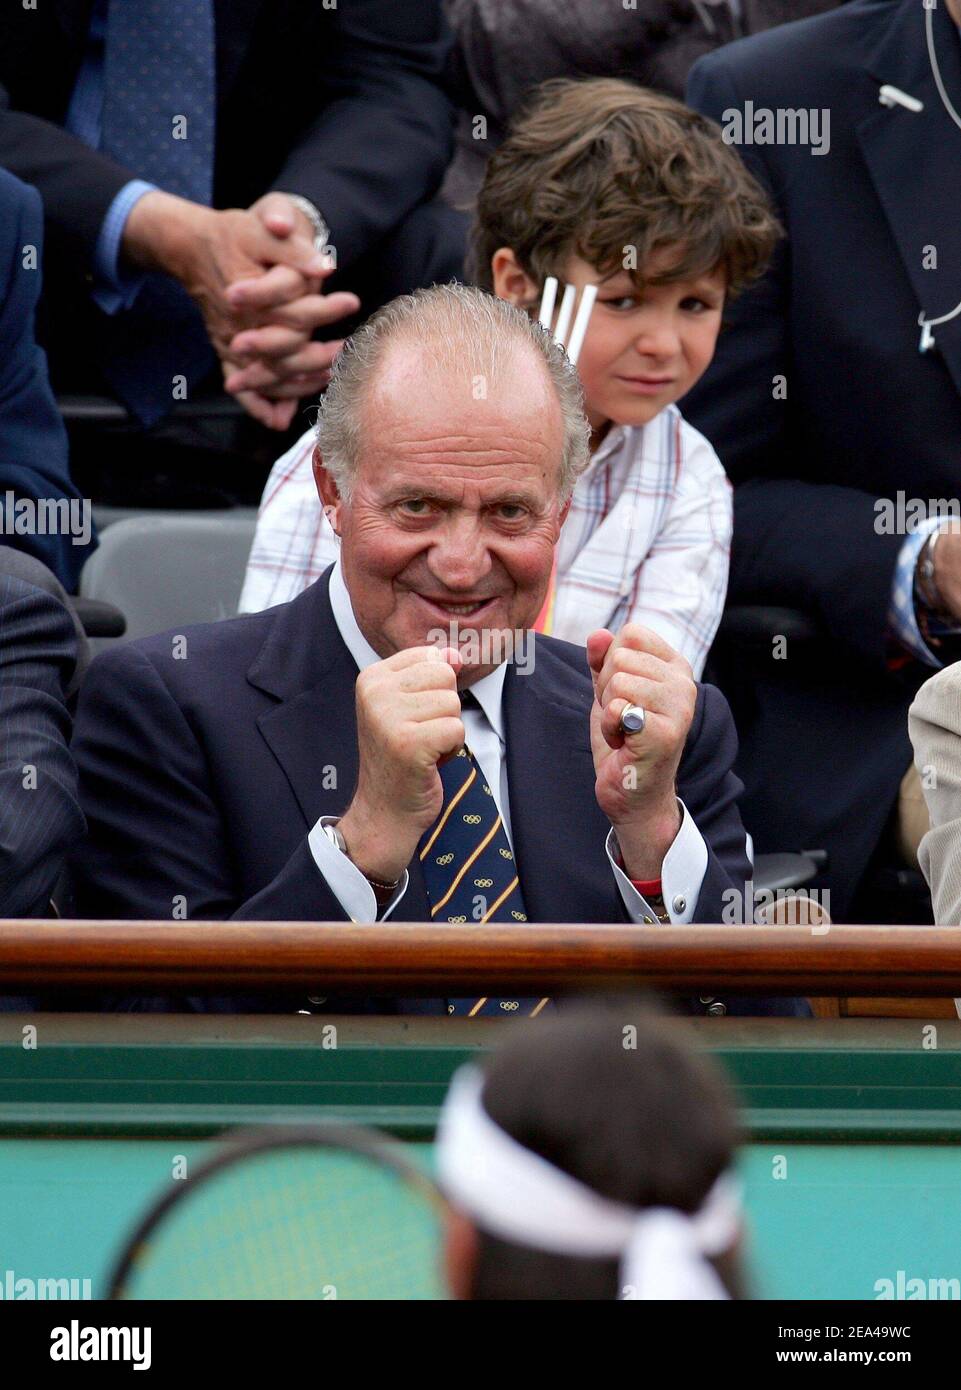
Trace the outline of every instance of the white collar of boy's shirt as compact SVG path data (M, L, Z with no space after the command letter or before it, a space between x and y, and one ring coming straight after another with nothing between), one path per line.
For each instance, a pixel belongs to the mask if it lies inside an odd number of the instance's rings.
M591 457L588 465L581 477L591 474L599 463L625 448L631 447L636 437L640 437L643 433L644 426L628 426L611 422L610 427Z
M381 659L364 636L357 622L342 570L340 558L334 564L330 579L329 594L334 618L341 636L359 670L363 670ZM507 666L505 660L489 674L473 684L470 690L503 746L505 742L503 711L503 689Z
M666 407L645 424L639 425L625 425L612 422L610 428L593 453L587 466L579 476L578 483L585 479L591 479L601 465L622 454L625 456L625 467L640 456L646 431L663 420L664 412L672 407ZM652 435L651 439L656 439L657 435Z
M580 476L588 476L594 471L596 465L622 450L628 451L632 458L639 453L645 432L651 427L662 422L665 411L669 411L673 408L669 404L643 425L628 425L612 422L608 431L592 455L588 466ZM709 0L709 2L717 3L717 0ZM679 415L675 407L674 414Z

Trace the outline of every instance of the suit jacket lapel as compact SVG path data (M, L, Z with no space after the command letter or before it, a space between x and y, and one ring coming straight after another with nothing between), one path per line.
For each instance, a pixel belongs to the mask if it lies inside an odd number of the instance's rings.
M867 60L866 69L879 84L889 83L924 102L924 110L916 114L898 106L890 110L880 106L856 127L859 143L919 305L928 320L950 312L961 300L961 228L958 221L958 193L961 162L961 132L944 109L929 63L925 32L925 10L919 0L908 0L899 5ZM934 44L941 75L952 103L961 112L961 42L942 0L932 12ZM961 315L933 329L937 346L956 385L961 393ZM938 269L925 268L925 247L936 250Z
M538 639L535 670L525 676L511 663L504 684L505 729L512 837L527 917L535 922L622 921L623 915L617 888L607 863L604 842L609 827L593 796L584 793L593 787L594 774L586 709L570 697L569 668Z
M272 631L246 676L251 683L277 697L280 702L257 717L258 728L284 773L303 816L305 834L322 815L339 816L346 811L355 790L359 766L355 706L356 665L337 628L329 600L329 570L305 592L279 610ZM426 893L419 863L411 865L409 889L403 900L401 920L421 921L429 918Z

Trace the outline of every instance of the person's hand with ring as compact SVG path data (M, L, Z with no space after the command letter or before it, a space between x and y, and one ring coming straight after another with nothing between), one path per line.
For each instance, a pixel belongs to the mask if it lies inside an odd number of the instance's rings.
M616 637L605 628L592 633L586 646L594 684L595 698L591 716L591 740L596 775L595 792L599 806L616 831L627 874L634 879L654 879L660 876L662 862L681 825L681 813L675 790L677 772L694 712L697 691L689 663L651 629L628 623ZM640 728L633 732L622 725L622 716L636 708L644 713Z

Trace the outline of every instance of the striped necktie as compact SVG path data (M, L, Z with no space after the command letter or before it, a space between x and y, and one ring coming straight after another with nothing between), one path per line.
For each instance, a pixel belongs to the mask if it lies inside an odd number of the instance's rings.
M513 854L491 787L485 782L483 772L466 745L438 770L444 787L444 800L438 819L420 842L419 854L432 920L451 923L524 922L528 921ZM475 1016L529 1016L540 1012L547 1000L510 998L448 999L448 1013ZM463 707L477 707L473 696L463 696Z

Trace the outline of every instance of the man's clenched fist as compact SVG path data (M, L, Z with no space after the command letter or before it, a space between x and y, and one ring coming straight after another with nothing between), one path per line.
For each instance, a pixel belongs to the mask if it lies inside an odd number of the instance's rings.
M463 660L455 649L420 646L403 650L363 670L355 683L359 757L358 785L350 806L339 823L351 859L365 874L391 882L401 878L423 833L431 827L441 812L444 791L437 765L455 755L466 740L456 679Z
M644 880L660 877L663 858L680 829L681 817L675 791L676 775L694 713L696 689L689 663L651 629L628 623L616 637L606 629L596 631L588 638L587 651L596 694L591 716L591 739L596 775L595 791L600 807L616 831L628 876ZM641 733L624 735L618 724L627 705L641 706L647 715Z

